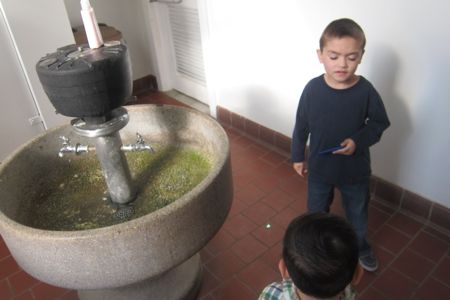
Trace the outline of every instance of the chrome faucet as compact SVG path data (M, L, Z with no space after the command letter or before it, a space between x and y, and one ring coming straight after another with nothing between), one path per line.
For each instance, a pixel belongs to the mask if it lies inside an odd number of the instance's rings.
M65 153L73 153L77 155L84 153L88 153L91 148L87 145L82 145L78 143L74 145L71 144L70 139L64 136L60 136L60 138L63 142L62 145L63 145L60 149L58 153L58 156L62 158L63 157Z
M136 143L134 144L121 145L121 150L127 152L145 151L149 151L154 152L154 149L150 146L152 145L147 144L139 133L136 133L137 139Z
M78 143L72 146L70 139L64 136L60 136L60 138L63 142L61 147L57 155L62 158L67 153L73 153L77 155L87 153L96 149L94 147L87 145L82 145ZM137 137L137 140L135 144L127 144L121 146L121 150L125 152L130 152L147 151L154 152L154 150L150 145L145 142L142 136L138 133L136 133Z

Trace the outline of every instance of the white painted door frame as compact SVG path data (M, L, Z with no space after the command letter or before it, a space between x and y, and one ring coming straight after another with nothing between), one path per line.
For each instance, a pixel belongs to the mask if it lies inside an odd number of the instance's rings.
M164 91L173 89L175 85L172 73L176 68L173 54L173 49L171 37L169 18L169 10L167 4L151 1L148 6L148 12L151 38L153 48L155 52L152 56L157 75L155 74L157 78L160 90ZM216 117L216 99L213 82L214 82L211 70L212 66L211 43L211 10L211 1L203 0L196 0L199 17L201 35L202 39L202 46L207 96L211 116Z

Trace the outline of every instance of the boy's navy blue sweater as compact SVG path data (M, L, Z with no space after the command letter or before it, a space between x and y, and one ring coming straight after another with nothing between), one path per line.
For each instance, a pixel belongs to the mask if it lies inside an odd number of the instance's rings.
M383 132L390 124L381 98L371 83L361 76L358 82L353 86L347 89L334 89L327 85L323 75L311 80L306 86L301 96L298 107L292 141L292 162L301 162L305 161L305 151L307 140L310 135L308 164L309 178L332 184L348 184L360 182L369 178L371 173L369 147L379 141ZM356 152L351 156L332 154L320 155L319 151L340 145L346 138L351 138L356 144Z

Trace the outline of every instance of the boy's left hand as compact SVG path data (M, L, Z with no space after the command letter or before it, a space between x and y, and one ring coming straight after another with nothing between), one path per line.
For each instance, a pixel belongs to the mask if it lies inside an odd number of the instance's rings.
M342 147L344 148L334 151L333 154L350 155L351 155L355 152L356 148L356 144L355 143L351 138L346 138L341 144Z

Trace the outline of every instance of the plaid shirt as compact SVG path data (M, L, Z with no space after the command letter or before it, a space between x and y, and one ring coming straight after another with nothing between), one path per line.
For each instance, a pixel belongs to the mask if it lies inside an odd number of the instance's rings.
M281 283L275 282L265 287L257 300L301 300L296 296L295 288L296 288L291 280L287 279L282 281ZM356 300L356 293L352 287L348 286L339 298L339 300Z

